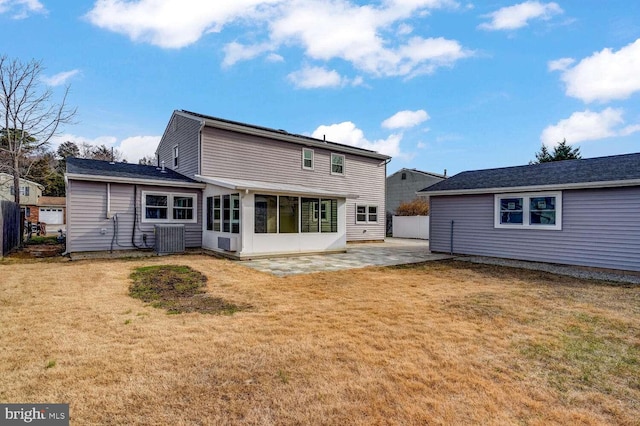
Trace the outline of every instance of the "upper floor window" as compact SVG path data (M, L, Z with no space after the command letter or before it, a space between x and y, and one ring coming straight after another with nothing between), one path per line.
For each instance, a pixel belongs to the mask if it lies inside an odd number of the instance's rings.
M143 222L196 222L196 208L197 194L152 193L144 192L142 198Z
M543 193L519 194L498 194L494 196L494 227L499 228L517 228L561 230L561 220L562 192L545 192Z
M21 196L29 196L30 192L30 188L27 186L21 186L19 191ZM14 186L11 186L10 189L10 193L11 195L15 195L15 193Z
M302 153L302 168L308 170L313 170L314 168L314 153L313 149L303 148Z
M178 162L179 154L178 145L177 145L173 147L173 167L176 168L178 167Z
M331 174L344 175L345 156L340 154L336 154L332 153L331 156Z
M406 180L407 176L405 172L404 171L401 175L401 180Z

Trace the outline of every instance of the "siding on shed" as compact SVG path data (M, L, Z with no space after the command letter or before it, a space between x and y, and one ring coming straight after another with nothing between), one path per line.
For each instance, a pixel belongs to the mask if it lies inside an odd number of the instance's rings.
M268 182L289 183L343 193L356 194L359 198L346 200L347 241L366 240L383 240L385 235L385 188L386 166L383 160L361 157L356 155L339 153L328 149L311 148L314 152L314 170L302 170L302 150L304 146L272 139L237 133L210 127L205 127L202 132L202 175L225 178L235 178ZM378 223L356 224L355 210L357 204L378 205ZM345 156L344 176L331 174L330 160L332 151Z
M177 114L174 114L166 129L162 139L157 149L158 161L165 161L165 167L170 168L180 173L185 176L192 178L199 173L199 137L200 121ZM179 160L178 167L173 168L173 147L178 146Z
M563 190L562 230L504 229L494 229L494 194L445 196L431 196L430 249L436 252L447 252L451 251L450 240L451 221L454 220L453 235L453 253L459 254L477 255L562 264L640 271L640 187L573 190Z
M100 251L110 250L113 242L113 250L121 250L134 249L132 242L132 233L134 221L134 185L128 184L111 183L111 212L117 214L118 220L118 235L114 241L114 219L107 219L107 183L69 180L67 191L67 252ZM155 243L154 228L154 223L142 223L141 197L143 191L194 193L199 194L196 205L197 211L197 223L185 223L185 245L189 248L201 247L202 239L202 203L200 190L181 188L171 188L156 186L138 185L137 194L137 223L135 235L135 243L140 247L144 247L142 237L143 233L147 235L147 246L152 249Z

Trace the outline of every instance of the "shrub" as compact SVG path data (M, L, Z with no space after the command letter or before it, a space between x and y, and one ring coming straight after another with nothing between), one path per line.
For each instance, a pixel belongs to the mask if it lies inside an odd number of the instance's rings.
M429 214L429 203L426 199L418 197L411 201L402 203L399 206L396 210L395 214L398 216L425 216Z

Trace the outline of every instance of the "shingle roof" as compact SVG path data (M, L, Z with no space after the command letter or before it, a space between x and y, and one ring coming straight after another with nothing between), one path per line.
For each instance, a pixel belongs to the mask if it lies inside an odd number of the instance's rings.
M420 191L426 193L450 191L451 192L478 192L484 189L488 190L531 187L534 191L536 187L569 187L592 186L596 183L605 182L612 184L635 180L640 180L640 153L574 160L569 160L522 166L470 171L465 171L433 185Z
M111 178L115 178L135 180L147 180L169 182L197 183L196 181L174 171L168 168L163 171L155 166L142 165L126 163L113 163L106 161L76 158L67 158L66 162L67 170L67 174L75 175L94 176L101 176L107 179Z
M37 205L42 206L65 206L66 204L66 197L41 196L37 201Z

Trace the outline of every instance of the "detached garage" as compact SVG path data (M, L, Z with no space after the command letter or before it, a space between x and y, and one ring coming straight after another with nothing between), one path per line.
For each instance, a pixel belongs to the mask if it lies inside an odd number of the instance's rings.
M419 196L430 196L430 250L436 252L486 256L533 261L635 271L640 271L640 153L587 159L561 161L532 165L463 172L420 191Z
M37 217L32 214L31 220L34 222L40 222L45 224L50 227L52 226L57 227L66 223L65 217L66 197L57 197L41 196L38 200L38 204L35 209L37 212Z

